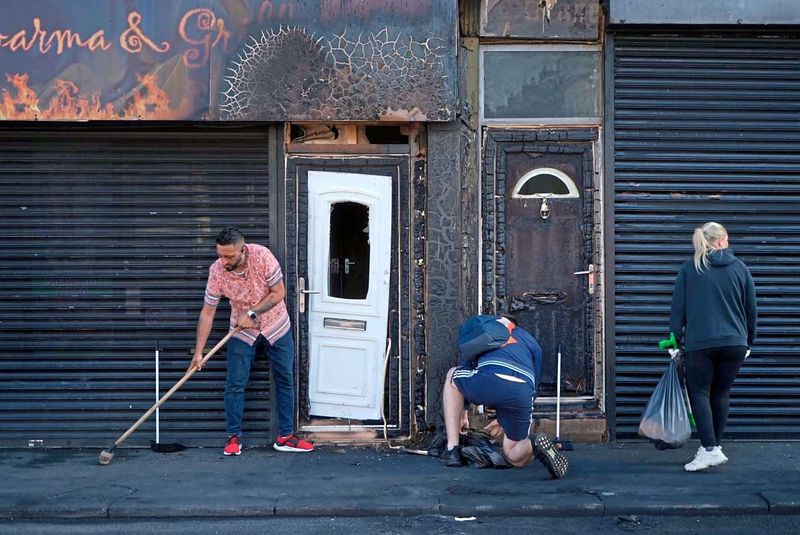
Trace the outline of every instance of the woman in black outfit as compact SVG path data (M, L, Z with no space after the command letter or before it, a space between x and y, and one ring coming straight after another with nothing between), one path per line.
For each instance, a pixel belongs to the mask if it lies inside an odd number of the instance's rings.
M730 390L744 359L749 355L756 333L756 306L754 282L748 269L742 261L737 259L728 245L728 234L723 226L714 222L708 222L694 231L693 242L695 250L694 259L683 264L678 273L673 294L670 319L670 330L686 348L686 379L691 405L701 442L695 458L684 466L686 471L697 471L725 463L728 459L721 450L720 443L728 416Z

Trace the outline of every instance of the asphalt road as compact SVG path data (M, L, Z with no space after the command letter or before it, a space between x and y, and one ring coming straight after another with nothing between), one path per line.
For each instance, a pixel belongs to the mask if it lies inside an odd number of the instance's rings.
M621 534L635 533L688 535L695 534L768 535L796 534L800 516L758 515L754 516L707 516L699 517L665 516L658 517L646 516L579 518L547 517L539 518L477 518L472 520L441 516L345 518L268 518L188 520L184 519L162 520L45 522L25 521L0 521L0 534L31 535L37 534L82 535L107 534L141 534L164 533L176 535L298 533L306 535L355 533L384 535L417 534L421 535L458 534L541 534L552 535Z

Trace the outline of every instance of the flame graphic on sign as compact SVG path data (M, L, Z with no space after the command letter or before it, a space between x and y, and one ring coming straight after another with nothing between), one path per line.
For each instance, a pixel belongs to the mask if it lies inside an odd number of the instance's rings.
M35 91L28 86L29 74L6 75L8 81L15 90L16 95L7 89L2 89L2 100L0 104L0 119L5 120L133 120L137 119L166 120L179 118L180 113L171 109L168 93L158 86L156 74L137 75L139 85L131 91L127 104L121 112L116 112L112 103L102 104L99 92L89 97L81 96L78 86L72 81L56 79L55 94L50 100L48 107L42 111L39 105L39 97Z

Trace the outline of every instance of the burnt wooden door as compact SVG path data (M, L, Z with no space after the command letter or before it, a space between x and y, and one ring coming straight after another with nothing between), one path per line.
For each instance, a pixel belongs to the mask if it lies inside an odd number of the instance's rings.
M563 130L511 131L487 130L484 159L484 313L511 313L542 344L543 356L539 395L554 395L556 391L557 355L560 347L562 357L561 386L563 396L591 395L593 391L593 331L594 265L592 240L594 225L592 186L593 178L593 144L597 132L583 129L564 134Z

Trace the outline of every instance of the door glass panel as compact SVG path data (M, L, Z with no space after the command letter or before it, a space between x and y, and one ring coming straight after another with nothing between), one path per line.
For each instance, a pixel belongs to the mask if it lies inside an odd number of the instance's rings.
M369 231L369 208L365 205L353 202L342 202L331 205L330 228L330 254L328 262L329 280L328 291L330 296L347 299L366 299L369 287L369 264L370 254Z
M578 189L573 181L564 173L555 169L545 168L539 168L525 174L517 183L511 195L516 198L545 196L559 198L579 198Z

